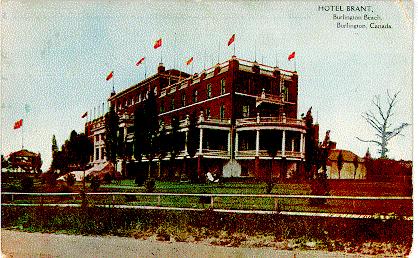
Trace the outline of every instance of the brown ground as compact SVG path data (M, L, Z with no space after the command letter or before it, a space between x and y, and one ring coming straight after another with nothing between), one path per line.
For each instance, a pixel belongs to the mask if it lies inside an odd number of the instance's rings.
M376 248L376 244L370 243L365 245L360 249L360 253L355 254L344 252L332 252L313 250L308 250L316 243L306 243L298 246L290 241L283 243L277 243L268 247L254 247L254 241L268 241L268 239L259 240L249 239L240 245L240 247L229 247L221 244L222 239L207 239L200 242L177 242L173 239L166 241L157 240L157 236L150 236L146 239L140 239L110 236L87 236L39 233L30 233L6 230L1 230L1 237L2 257L75 257L79 258L84 257L293 257L371 257L371 249ZM396 254L386 252L379 252L381 256L388 257ZM387 249L389 244L384 244L380 243L380 250ZM278 250L283 248L288 249L290 246L292 250ZM402 250L399 250L398 256L402 256ZM278 246L281 244L286 246Z

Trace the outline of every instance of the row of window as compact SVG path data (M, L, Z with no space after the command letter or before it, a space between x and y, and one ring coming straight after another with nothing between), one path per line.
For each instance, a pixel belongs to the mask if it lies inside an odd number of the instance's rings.
M120 110L128 106L133 105L142 101L142 100L146 100L149 92L148 90L146 93L140 93L134 97L132 98L128 98L123 100L116 105L115 106L115 111ZM220 94L222 95L226 93L226 82L224 78L220 80ZM212 97L212 84L208 84L206 87L206 98L209 99ZM194 90L193 92L192 99L192 103L196 103L198 99L198 90ZM186 95L183 93L181 97L181 105L182 107L186 106ZM174 99L172 99L170 104L170 108L172 111L175 107L174 103ZM161 102L162 106L160 110L160 112L164 112L164 107L163 102ZM157 88L154 88L154 92L157 96Z
M212 84L207 84L206 89L206 99L209 99L213 97L212 92ZM221 95L225 94L226 90L226 86L225 79L221 79L220 86L220 95ZM192 96L192 103L194 103L198 102L198 91L197 89L193 91ZM187 105L186 98L186 94L182 92L181 97L181 107L185 107ZM167 111L173 110L176 108L174 96L170 101L169 110ZM165 108L165 104L163 99L161 99L160 104L160 113L164 113L166 111Z

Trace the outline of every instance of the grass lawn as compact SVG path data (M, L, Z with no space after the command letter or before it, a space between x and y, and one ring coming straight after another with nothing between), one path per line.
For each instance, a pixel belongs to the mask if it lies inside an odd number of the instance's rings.
M278 208L285 211L328 212L372 214L393 212L404 215L412 213L412 201L406 200L398 201L328 200L326 205L318 206L311 205L309 199L299 198L295 199L285 198L277 198ZM192 196L163 196L117 195L113 196L97 195L87 195L89 205L107 205L118 204L122 205L157 206L192 208L209 208L211 199ZM154 193L174 193L219 194L265 194L265 183L240 183L232 182L218 183L192 184L188 182L165 182L157 181ZM223 209L266 210L274 210L276 201L272 198L242 197L214 197L214 208ZM375 196L382 192L383 186L393 191L385 191L385 195L391 195L396 196L396 188L390 185L370 184L360 187L359 183L349 192L350 187L346 186L331 185L331 195L352 195ZM308 195L312 193L309 183L276 183L271 194L294 195ZM142 193L146 192L144 185L140 187L135 185L134 180L123 180L117 183L105 184L99 188L98 192L111 192ZM80 196L57 196L55 197L43 197L42 203L81 203ZM13 203L40 203L40 197L14 196ZM83 183L78 182L72 188L72 192L80 192ZM3 199L3 203L11 200ZM85 187L89 188L89 182Z

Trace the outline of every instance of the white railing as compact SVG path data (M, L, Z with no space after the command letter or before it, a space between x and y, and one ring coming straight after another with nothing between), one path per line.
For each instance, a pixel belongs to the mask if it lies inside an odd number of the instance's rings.
M236 152L236 156L239 158L240 157L255 157L256 155L256 150L240 150ZM302 154L301 152L289 151L285 151L285 157L288 158L302 158ZM259 150L258 152L258 156L261 157L270 157L267 150ZM280 150L278 150L276 156L276 158L282 157L282 151Z
M265 102L276 104L284 104L284 101L282 96L280 95L267 94L263 92L261 95L256 97L256 105L262 104L260 103Z
M229 156L229 152L226 150L218 150L206 149L202 149L202 152L204 156L218 156L216 157L223 156Z
M208 124L225 125L230 125L230 119L218 119L211 118L203 120L203 123Z
M31 193L9 192L2 192L2 206L47 206L70 207L83 207L90 206L108 208L158 209L173 210L205 210L204 204L209 204L209 208L217 212L246 213L274 214L306 216L327 217L359 218L384 220L393 219L413 220L412 212L412 197L396 196L335 196L313 195L295 195L273 194L219 194L213 193L209 194L197 193L154 193L132 192L98 192L76 193ZM307 209L304 211L297 211L285 210L290 204L290 210L298 199L307 201L312 200L324 199L334 203L330 206L338 205L346 207L351 204L353 208L357 207L355 201L375 201L379 202L406 201L408 202L401 205L410 205L411 209L404 209L405 213L398 215L388 214L392 210L387 210L386 215L376 210L371 205L359 205L363 210L362 214L334 212L323 212L309 209L315 206L306 202L301 205ZM214 206L225 206L225 204L232 204L242 203L250 198L254 201L257 199L266 199L271 200L271 204L266 204L269 202L258 202L260 208L253 205L247 209L242 209L245 205L238 205L240 209L236 207L217 208ZM191 198L195 197L199 198L196 204L202 203L204 208L200 209L190 207L193 199L188 202L164 202L164 198L174 198L182 197ZM224 203L221 198L236 198L242 200ZM39 200L33 198L27 199L27 203L22 196L31 196L38 197ZM147 198L141 201L136 200L136 197L142 197ZM394 204L387 207L396 207ZM14 203L17 198L19 203Z
M291 118L283 117L259 117L259 121L258 122L256 117L252 118L249 118L237 119L236 123L239 125L245 126L261 124L266 125L293 125L304 126L305 124L303 120Z

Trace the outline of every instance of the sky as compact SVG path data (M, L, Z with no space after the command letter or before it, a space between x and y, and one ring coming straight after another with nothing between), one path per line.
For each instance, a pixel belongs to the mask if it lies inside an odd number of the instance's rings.
M324 138L325 130L331 130L331 140L337 141L337 148L350 150L363 157L368 147L373 157L378 157L377 146L359 141L355 137L373 139L375 131L361 118L363 113L373 108L372 101L374 96L380 95L384 104L387 90L392 94L400 91L392 122L394 126L404 122L412 124L412 68L413 38L410 6L404 1L351 2L345 1L259 1L88 1L30 0L26 1L1 1L1 155L21 149L22 135L24 148L41 154L44 163L42 169L47 170L50 164L52 138L54 134L60 147L68 137L73 129L82 133L86 119L80 118L86 111L90 113L107 101L113 85L117 92L127 88L143 79L155 73L161 57L166 68L182 69L187 72L199 72L233 56L233 46L227 47L227 43L232 34L236 34L235 47L237 57L269 65L292 70L296 67L299 75L299 116L312 106L314 118L320 125L320 139ZM341 15L378 16L377 24L391 24L391 29L361 29L337 28L337 21L332 18L334 13ZM388 145L390 158L412 160L412 125L403 131L403 136L395 138ZM319 11L319 6L339 5L344 8L354 3L364 3L371 6L372 12ZM153 42L161 37L163 41L162 49L153 50ZM24 119L22 129L13 130L14 121ZM114 79L111 83L104 79L110 71L114 71ZM369 25L368 20L352 21L344 20L340 23L363 23ZM191 57L195 58L193 65L186 68L185 62ZM145 57L145 63L138 67L134 65L141 57ZM288 61L287 56L295 50L296 54L294 61Z

